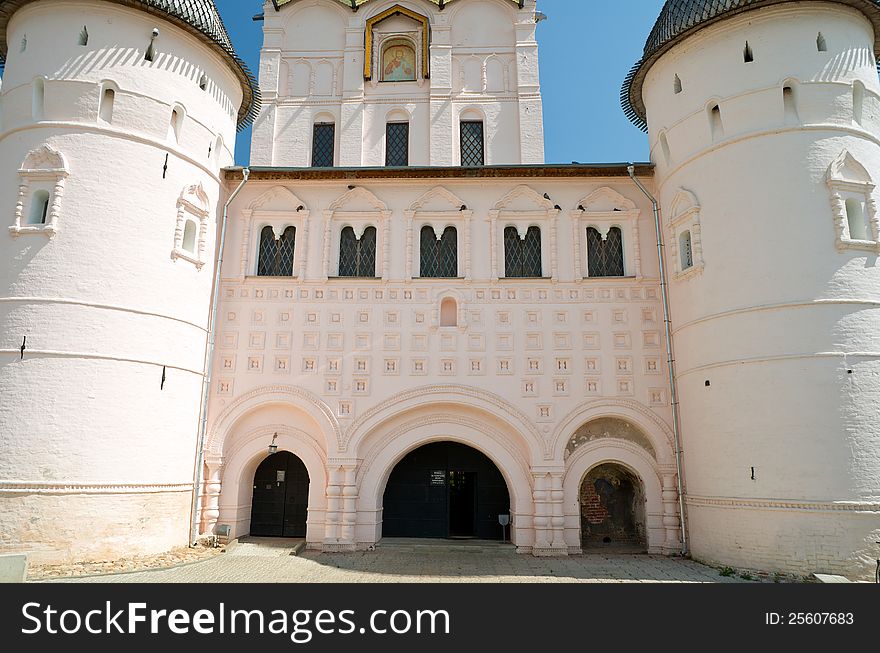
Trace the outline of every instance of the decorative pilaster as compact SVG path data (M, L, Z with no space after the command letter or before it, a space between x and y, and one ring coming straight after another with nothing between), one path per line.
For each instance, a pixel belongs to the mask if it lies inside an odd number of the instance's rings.
M253 211L248 209L242 212L243 229L240 262L239 280L243 281L247 275L247 271L249 263L250 245L251 234L253 227Z
M358 492L356 482L357 467L356 463L342 461L332 465L329 470L327 493L327 507L325 533L325 538L323 544L323 550L329 552L352 551L356 549L355 530L357 515L357 504Z
M564 540L563 479L564 471L558 470L534 473L534 489L533 493L535 512L534 522L535 540L532 551L534 556L568 556L568 550Z
M210 458L205 461L207 472L204 487L204 500L200 518L201 534L206 535L212 534L220 515L219 502L222 489L222 475L224 468L224 462L222 458Z
M665 555L674 555L681 552L680 522L677 485L675 471L666 469L662 473L663 524L665 531L665 541L660 548Z

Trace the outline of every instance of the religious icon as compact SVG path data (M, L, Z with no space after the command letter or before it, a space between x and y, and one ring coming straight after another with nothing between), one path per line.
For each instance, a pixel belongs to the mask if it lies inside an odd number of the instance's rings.
M400 81L416 81L415 66L415 52L411 46L399 42L388 45L383 51L383 81L389 82Z

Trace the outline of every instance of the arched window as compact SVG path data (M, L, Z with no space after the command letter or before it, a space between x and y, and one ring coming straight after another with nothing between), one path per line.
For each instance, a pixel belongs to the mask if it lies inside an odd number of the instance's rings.
M454 327L458 326L458 309L456 300L452 298L446 298L441 302L440 317L440 327Z
M115 90L109 87L104 89L102 95L100 103L99 116L102 121L108 123L112 122L115 100Z
M386 82L397 82L416 81L416 54L411 42L405 39L395 39L388 42L382 49L381 64L382 74L381 81Z
M454 278L458 277L457 231L455 227L447 227L439 240L437 238L433 228L427 225L422 228L420 236L420 276L424 278Z
M265 226L261 232L258 267L257 276L280 277L293 277L293 269L295 246L296 228L292 226L286 228L280 238L276 239L272 226Z
M182 248L188 252L195 253L196 240L198 228L194 220L186 220L182 243Z
M313 134L312 167L333 167L335 160L335 124L331 122L329 123L322 122L314 124Z
M389 122L386 126L386 166L395 167L404 167L409 165L409 122Z
M465 167L476 167L484 165L484 125L483 121L470 120L463 120L460 124L461 165Z
M46 224L48 213L50 198L49 192L45 190L37 190L33 195L29 215L28 224L33 225L42 225Z
M351 277L374 278L376 274L376 254L377 232L376 227L369 227L365 229L363 235L358 239L352 227L345 227L341 233L340 242L339 277Z
M865 218L865 214L862 203L859 199L851 198L845 201L845 207L849 229L850 239L863 241L872 240L869 236L867 224Z
M679 238L680 258L682 271L692 268L694 264L692 242L692 238L690 230L686 230L681 233Z
M535 226L529 228L525 238L521 238L516 227L508 226L504 231L505 259L505 276L509 278L542 278L541 235L540 228Z
M625 277L624 266L623 242L621 229L617 227L612 227L604 239L597 229L590 227L587 231L588 257L588 277Z

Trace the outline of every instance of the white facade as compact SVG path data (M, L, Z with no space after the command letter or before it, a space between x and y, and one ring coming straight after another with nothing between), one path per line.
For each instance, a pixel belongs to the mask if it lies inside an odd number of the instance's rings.
M0 136L0 196L6 221L0 241L0 255L5 263L0 301L0 431L3 443L0 458L0 547L31 550L35 559L85 559L158 552L186 544L214 254L221 167L231 164L237 114L243 93L228 64L193 36L170 23L112 2L31 2L15 13L6 32L10 48L2 90L2 132ZM152 64L143 60L155 27L160 31ZM48 201L45 224L36 204ZM178 133L171 128L174 111L179 116ZM88 32L88 45L79 45L84 26ZM198 85L203 74L210 80L205 91ZM194 239L183 247L188 224Z
M306 167L312 165L312 139L314 123L333 123L336 127L335 166L385 166L385 134L387 122L406 122L410 125L409 164L416 166L460 166L459 125L462 120L479 120L485 123L485 164L539 164L545 161L534 0L527 1L523 9L509 0L475 0L452 2L441 11L437 4L426 0L386 0L366 3L356 13L338 0L311 0L287 3L277 12L270 1L265 3L264 45L261 52L260 83L263 93L263 111L255 125L251 154L251 166ZM380 60L384 43L410 42L416 55L414 82L384 82ZM368 32L372 47L366 52L365 36ZM392 14L373 25L371 21L388 13ZM410 15L395 13L402 8Z
M243 536L274 509L257 496L292 482L280 468L263 477L272 444L302 462L307 490L281 498L301 513L307 545L329 551L368 549L390 535L401 500L441 486L447 492L460 469L418 470L416 486L399 485L401 472L432 443L455 443L479 452L504 481L517 550L538 555L570 555L622 542L656 554L682 551L679 484L683 485L688 546L700 561L770 571L866 574L880 539L880 375L877 180L880 173L880 94L871 21L843 2L785 2L720 20L689 33L648 65L643 87L654 166L635 166L636 176L660 200L681 414L684 474L679 474L653 208L622 166L544 166L534 0L369 0L355 10L340 0L266 2L260 74L264 105L254 127L250 178L231 204L221 277L202 484L193 485L219 211L244 175L230 166L243 87L229 60L188 31L117 2L27 2L8 23L8 63L0 97L0 208L7 216L0 254L10 265L0 292L0 550L28 550L40 560L94 559L160 551L188 543L192 489L197 488L199 532ZM406 168L391 150L388 123L407 123ZM481 123L482 147L462 146L463 123ZM155 60L143 61L155 27Z
M869 569L880 537L880 375L880 277L876 265L880 247L874 186L880 169L880 101L872 25L860 12L839 5L800 3L762 9L715 24L675 46L650 69L644 89L657 182L671 245L689 228L701 258L691 269L675 274L671 286L682 415L689 533L695 557L712 562L794 570L818 568ZM853 239L846 218L846 199L856 200L861 210L862 234ZM746 64L742 53L747 41L755 61ZM721 125L712 126L715 106L719 107ZM676 74L683 90L675 94Z

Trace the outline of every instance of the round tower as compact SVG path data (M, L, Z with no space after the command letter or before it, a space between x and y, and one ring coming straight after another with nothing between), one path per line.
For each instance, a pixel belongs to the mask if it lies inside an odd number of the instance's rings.
M664 225L680 399L690 545L694 558L718 564L791 572L868 573L880 549L880 305L880 239L875 186L880 180L880 90L875 56L880 32L880 4L875 0L800 1L774 0L668 0L638 63L624 85L624 107L637 124L648 128Z
M258 101L254 79L236 55L211 0L79 0L75 2L14 0L0 5L0 52L7 62L0 97L0 261L0 471L0 551L29 551L36 561L82 560L154 553L187 544L209 308L213 279L218 205L222 203L220 169L232 163L236 128L252 118Z

